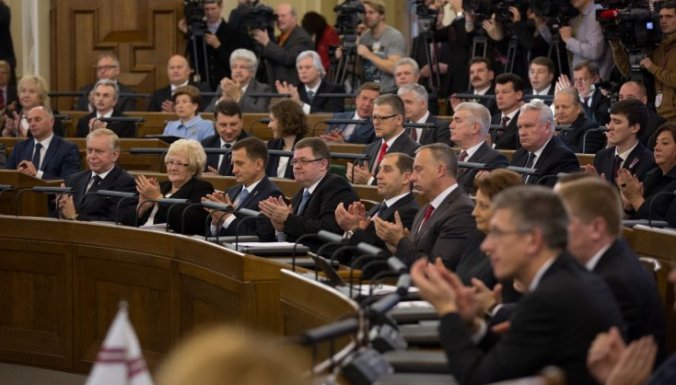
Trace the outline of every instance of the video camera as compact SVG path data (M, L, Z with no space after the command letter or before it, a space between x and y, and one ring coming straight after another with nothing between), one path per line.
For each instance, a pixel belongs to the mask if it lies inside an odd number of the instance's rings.
M336 22L335 27L337 32L342 38L342 44L344 49L352 49L356 47L357 33L357 27L362 21L361 14L365 13L365 9L362 3L358 0L345 0L344 2L334 7L334 11L336 14Z
M469 0L463 2L463 8L465 12L471 12L474 16L475 23L480 24L485 20L491 19L492 15L495 14L496 22L506 26L512 23L512 14L509 8L514 6L521 14L522 19L526 19L526 14L531 2L528 0L503 0L499 1L487 0Z
M241 26L251 35L253 30L261 30L270 32L274 31L276 21L278 20L274 10L268 6L254 2L254 4L245 7L241 17Z
M186 22L188 26L188 32L195 36L204 36L208 30L207 27L204 9L204 0L184 0L184 13Z
M596 10L596 19L602 27L605 36L608 40L621 41L627 50L631 52L650 50L659 44L662 38L659 26L659 3L655 3L653 10L647 2L637 0L610 0L599 2L604 8Z
M530 9L535 15L545 20L545 21L550 28L557 31L560 27L569 25L572 18L573 18L579 14L578 10L574 7L569 0L538 0L531 3Z

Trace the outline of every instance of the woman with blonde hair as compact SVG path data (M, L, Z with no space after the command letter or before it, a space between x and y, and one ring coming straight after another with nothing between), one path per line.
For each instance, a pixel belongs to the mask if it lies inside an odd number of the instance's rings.
M17 87L18 98L19 104L12 103L6 107L5 111L4 122L2 133L2 137L26 137L30 136L29 126L25 116L32 108L39 106L49 107L48 87L46 81L41 76L28 74L22 77L19 81ZM61 136L65 136L65 131L62 123L59 119L55 119L53 130L56 135ZM58 111L52 109L54 115L58 115Z

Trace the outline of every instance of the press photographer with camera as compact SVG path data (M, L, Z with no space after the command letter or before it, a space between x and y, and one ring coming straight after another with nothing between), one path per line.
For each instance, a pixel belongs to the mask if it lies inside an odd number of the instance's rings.
M572 59L571 68L573 68L580 63L588 60L593 62L598 66L600 77L605 80L609 77L612 67L612 56L610 48L606 42L601 26L597 20L595 10L600 8L600 5L596 5L593 0L569 0L571 5L580 13L571 19L569 23L562 23L558 28L558 35L568 51L573 55ZM550 44L555 43L552 34L553 32L549 25L540 25L537 30L543 38ZM560 5L552 4L553 8Z
M662 3L659 13L660 26L663 36L659 45L647 56L638 62L640 66L654 76L655 94L654 104L659 115L670 122L676 122L676 96L674 95L676 87L676 50L673 49L676 44L676 1L669 0ZM631 69L628 54L626 48L621 42L616 40L611 42L613 57L618 68L624 76L629 76Z
M303 28L299 26L296 11L290 4L284 3L277 6L276 12L277 16L276 24L281 33L276 40L271 40L266 29L252 29L250 32L255 41L262 46L260 58L265 60L268 78L268 82L271 87L275 87L275 81L286 82L290 84L298 84L299 80L296 68L296 57L302 52L308 50L313 50L314 44L310 36Z
M251 44L241 33L233 28L221 17L222 7L222 0L186 0L185 12L187 16L179 21L178 27L189 40L185 55L190 58L191 65L201 76L201 81L207 81L211 90L217 90L220 80L231 75L229 60L231 53L238 48L250 48Z

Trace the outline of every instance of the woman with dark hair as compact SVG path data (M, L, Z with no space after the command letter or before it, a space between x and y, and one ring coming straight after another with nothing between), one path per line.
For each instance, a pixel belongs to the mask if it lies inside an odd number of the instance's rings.
M634 219L666 220L671 227L676 227L676 200L673 193L676 189L676 123L667 123L656 130L655 137L657 138L654 150L654 159L657 167L647 173L643 185L639 182L638 178L625 169L618 170L616 181L621 193L625 207L629 209Z
M309 129L307 119L301 107L295 102L289 99L285 99L273 104L270 109L270 122L267 126L272 130L273 140L268 141L267 146L268 150L276 150L293 151L296 143L307 135ZM293 179L293 172L289 157L274 155L270 154L265 174L269 177L276 177Z
M311 35L315 43L315 51L320 55L324 69L329 72L330 62L329 48L332 46L338 46L341 42L335 29L327 23L326 18L317 12L311 11L304 15L301 23L302 27Z

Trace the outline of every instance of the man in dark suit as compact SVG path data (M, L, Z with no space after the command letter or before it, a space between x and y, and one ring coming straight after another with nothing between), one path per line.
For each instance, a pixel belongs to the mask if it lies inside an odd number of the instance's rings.
M126 117L116 108L119 98L119 91L118 86L114 81L103 79L97 82L93 89L93 103L95 110L88 114L82 117L78 120L76 137L86 137L90 132L99 128L108 128L117 134L118 137L127 137L125 138L135 137L136 129L134 122L111 122L109 123L98 120L101 118L109 118Z
M385 249L385 242L377 236L373 221L376 216L390 222L394 222L397 214L405 228L411 228L415 216L419 209L418 205L411 191L411 175L413 168L413 158L405 154L399 153L389 153L384 156L379 166L380 169L376 178L377 182L378 193L384 201L374 206L367 213L362 202L355 202L348 206L342 204L337 207L335 213L336 221L344 232L344 237L350 239L350 244L356 245L363 242Z
M492 148L484 139L488 137L491 117L488 109L477 102L464 102L457 106L450 125L451 139L457 148L461 149L458 160L464 162L481 163L485 165L482 169L489 170L507 167L509 162L505 156ZM457 182L467 194L474 194L474 179L480 169L458 167Z
M511 166L535 169L535 173L531 175L524 174L524 183L529 185L540 184L553 187L557 180L556 176L560 173L568 173L580 171L579 163L575 155L554 133L554 122L551 110L544 102L538 99L534 99L521 107L518 120L519 136L522 147L515 152L510 162Z
M238 184L228 189L227 194L217 192L208 195L203 199L230 205L236 210L243 208L258 211L260 202L271 197L277 198L282 196L281 190L265 175L268 153L266 145L260 139L249 137L236 142L232 148L232 168ZM257 235L261 241L274 241L274 230L268 218L258 218L244 221L244 217L236 213L213 212L211 233L222 235Z
M655 131L668 121L659 115L650 107L648 107L648 115L646 123L639 137L641 143L652 151L654 148L656 139L654 136ZM618 95L620 101L627 99L633 99L641 101L644 105L648 106L648 99L646 87L642 82L631 80L622 84Z
M567 244L567 214L557 194L540 187L516 187L504 191L494 198L488 233L480 248L490 256L496 278L518 280L526 290L512 314L508 331L499 339L487 328L483 317L476 312L474 290L463 286L458 277L446 269L441 263L431 264L426 260L420 260L411 268L411 277L420 291L420 296L433 304L441 318L439 339L448 359L448 367L458 383L469 385L482 384L535 375L547 366L555 366L563 370L568 383L584 385L596 384L585 366L587 351L596 334L613 326L622 326L622 317L612 294L603 280L582 268L574 259L564 252Z
M237 142L249 136L243 129L243 124L242 113L237 103L226 99L218 104L214 113L214 123L216 134L203 140L201 145L205 148L219 148L232 150ZM233 176L233 167L231 161L231 153L224 153L222 154L207 154L207 172L225 176Z
M321 230L337 233L341 233L341 228L337 224L334 213L337 206L342 203L347 205L359 199L347 181L341 177L328 172L330 160L330 151L328 145L319 138L309 137L298 142L295 147L292 161L295 181L303 188L292 197L290 205L286 203L282 197L276 198L272 197L260 202L259 206L262 213L271 220L272 224L276 231L276 240L293 242L303 235L316 233ZM322 242L315 240L309 239L302 242L316 252Z
M314 44L310 36L303 28L298 25L296 10L290 4L284 3L277 6L276 12L277 16L277 26L282 34L275 41L271 40L267 31L260 29L253 30L253 37L256 42L262 46L261 59L265 59L265 63L267 68L267 78L269 86L274 86L275 81L286 82L289 84L298 84L299 80L296 68L296 59L299 54L304 51L314 49Z
M595 154L605 146L605 137L601 131L588 131L597 127L587 116L575 88L566 88L558 91L554 99L555 112L555 122L557 127L561 129L559 136L564 143L575 153L586 153Z
M401 221L388 222L380 218L375 219L376 232L379 237L384 240L390 250L405 263L410 266L420 258L434 259L440 257L445 265L452 269L456 267L465 248L467 236L471 234L475 228L475 221L471 214L473 207L472 201L459 186L456 181L457 161L455 154L447 145L435 143L421 147L416 153L412 176L412 181L416 190L430 202L417 213L408 236Z
M38 106L27 112L27 119L32 137L16 144L7 162L6 169L15 169L27 175L40 179L64 179L80 170L80 159L78 147L74 144L54 134L53 130L54 120L52 112L48 107Z
M593 171L605 176L608 181L615 185L616 172L621 168L627 169L641 181L645 179L646 173L655 167L653 154L638 139L642 132L647 119L647 107L639 101L634 99L625 99L614 104L611 109L611 117L606 135L609 147L598 152L594 159Z
M438 119L431 114L428 108L428 94L424 86L416 83L400 86L397 95L404 101L406 117L409 124L433 124L433 127L408 127L406 130L411 139L421 145L436 143L443 143L451 146L450 133L448 129L448 123Z
M570 219L568 251L588 270L600 275L607 283L619 305L627 328L625 334L627 343L648 335L653 335L660 348L658 363L667 356L665 316L658 291L653 278L641 265L637 256L622 237L622 220L624 213L620 196L616 188L605 181L591 176L584 179L561 183L557 193L562 197Z
M534 97L541 96L546 96L553 97L554 95L555 87L553 81L555 77L555 66L553 62L550 58L542 56L533 58L529 65L528 77L530 84L530 88L528 88L524 91L524 95L530 95Z
M299 104L306 114L324 112L340 112L344 111L344 102L343 98L326 97L322 94L337 93L344 93L343 87L329 82L325 79L326 73L321 61L321 59L317 52L310 50L300 53L296 59L296 66L300 83L296 85L279 80L274 83L278 93L283 94L289 94L292 100Z
M609 121L609 111L611 104L610 99L602 93L600 89L595 88L594 84L600 80L599 75L599 69L596 63L589 61L585 61L575 65L573 73L573 86L577 89L584 106L590 113L590 115L598 126L606 125Z
M120 66L119 59L112 53L108 52L99 55L96 67L97 81L105 79L113 81L117 86L119 91L117 104L119 111L136 111L136 98L125 95L119 97L119 93L128 94L133 94L134 92L130 87L117 81L120 71ZM80 111L94 111L93 101L91 93L97 83L90 83L79 90L82 96L78 98L74 109Z
M221 17L222 13L222 0L207 0L202 2L207 30L203 35L193 35L185 19L179 20L179 28L188 40L186 48L186 56L190 57L192 66L205 82L208 74L208 82L210 90L216 90L221 79L231 76L229 62L231 54L235 49L242 47L253 48L252 44L245 31L235 29ZM200 66L195 66L195 59Z
M328 126L325 134L321 135L322 139L328 142L348 143L359 144L368 144L376 140L375 131L371 119L375 99L380 95L380 87L377 83L367 82L360 86L355 97L355 104L356 108L354 112L341 112L333 114L332 119L338 119L361 120L366 121L361 124L333 124Z
M491 64L488 59L481 57L476 57L471 59L469 66L469 79L471 86L470 93L481 96L492 96L489 98L482 98L473 100L483 105L488 108L492 115L496 114L498 111L494 96L495 94L495 89L493 86L493 82L495 75ZM464 101L457 98L452 95L450 101L453 111L457 105Z
M376 137L381 139L371 143L364 149L363 153L368 155L368 165L348 162L346 176L353 184L375 184L375 176L377 175L379 163L385 154L391 152L402 152L412 157L419 145L410 138L405 132L403 125L405 118L405 108L402 100L397 95L389 94L378 96L374 103L373 114L373 121Z
M220 81L220 85L221 95L215 95L205 112L214 112L216 108L216 104L223 100L232 100L238 103L243 113L262 112L269 112L270 97L265 97L253 96L256 94L269 94L273 92L271 87L266 84L258 82L255 77L258 66L258 60L252 51L245 49L236 49L230 57L230 62L231 78L224 77Z
M89 169L72 175L65 180L65 186L73 188L73 195L61 195L59 199L59 209L60 217L71 220L119 222L126 225L132 225L134 222L137 199L125 199L120 202L121 198L104 197L96 194L97 190L108 190L132 193L136 193L136 186L134 178L116 164L120 151L119 137L112 131L106 128L101 128L93 131L87 135L87 163Z
M496 105L500 112L493 115L491 125L500 125L500 128L492 131L493 147L497 149L517 149L520 145L517 125L519 113L519 108L523 100L524 81L518 76L510 73L502 73L496 79L495 91L496 99Z
M187 59L181 55L173 55L169 60L167 66L167 74L170 85L156 90L152 93L148 107L148 111L155 112L165 112L174 113L173 93L177 88L188 85L192 85L196 87L202 92L210 92L209 86L203 83L195 84L190 81L191 69ZM205 110L207 103L206 98L202 98L199 110Z

